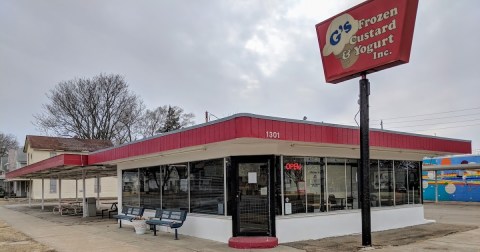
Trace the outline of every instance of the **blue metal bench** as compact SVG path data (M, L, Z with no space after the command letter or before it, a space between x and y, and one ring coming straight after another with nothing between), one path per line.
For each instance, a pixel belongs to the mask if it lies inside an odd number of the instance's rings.
M144 208L142 207L136 207L124 206L122 209L122 214L114 215L112 217L119 220L119 227L122 228L122 220L127 220L131 222L134 219L138 217L142 217L144 212Z
M156 210L155 217L152 219L145 221L147 222L145 223L150 225L154 232L154 236L156 236L156 227L157 225L170 227L171 229L175 229L175 240L178 240L178 236L177 229L181 227L183 224L185 220L187 215L187 211L183 210L169 210L158 208Z

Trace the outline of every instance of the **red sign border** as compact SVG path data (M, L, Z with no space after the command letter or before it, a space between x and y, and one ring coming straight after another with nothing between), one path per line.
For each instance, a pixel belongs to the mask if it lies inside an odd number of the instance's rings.
M409 62L414 32L414 30L419 0L406 0L406 7L405 20L403 27L399 51L399 57L395 60L388 63L381 63L363 71L352 73L345 73L328 78L326 70L324 66L324 56L322 55L321 38L325 34L318 34L318 27L328 22L331 22L334 18L371 3L377 1L385 1L383 0L368 0L350 8L315 25L320 52L325 78L327 83L337 84L341 82L361 76L363 74L368 74L379 71Z

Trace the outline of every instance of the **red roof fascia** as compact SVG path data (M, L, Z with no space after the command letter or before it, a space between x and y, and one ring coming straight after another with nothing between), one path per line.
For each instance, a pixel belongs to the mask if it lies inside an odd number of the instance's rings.
M88 156L84 155L70 154L61 154L63 155L58 155L45 160L40 161L13 171L6 173L6 178L9 179L37 172L59 167L66 166L84 166L88 164Z
M225 119L155 137L89 154L89 165L150 154L230 140L238 138L254 138L331 144L348 145L360 145L359 128L338 125L308 122L243 114ZM372 147L442 152L463 154L471 153L471 141L442 138L388 131L370 130L370 143Z

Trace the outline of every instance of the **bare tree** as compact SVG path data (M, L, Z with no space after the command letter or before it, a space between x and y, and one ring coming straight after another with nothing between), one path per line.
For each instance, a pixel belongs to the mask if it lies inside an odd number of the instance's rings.
M113 74L107 75L103 73L90 79L86 78L79 78L61 82L52 90L47 95L51 103L42 105L44 110L42 114L34 115L35 119L34 125L47 134L82 138L85 139L97 139L112 140L114 143L119 144L136 139L136 132L135 127L143 112L144 108L143 104L140 98L128 90L128 85L122 76Z
M194 113L185 113L183 109L177 106L170 106L164 105L152 110L147 109L141 120L140 125L140 131L143 137L147 137L152 136L159 133L163 133L171 131L185 127L193 124L192 120L194 117Z
M0 132L0 157L2 157L6 155L10 149L17 149L19 144L14 135L10 134L5 134Z
M164 106L160 106L153 110L149 110L147 109L141 120L140 125L140 131L143 137L147 137L152 136L158 133L159 129L161 129L165 123L167 111L168 109L166 105Z

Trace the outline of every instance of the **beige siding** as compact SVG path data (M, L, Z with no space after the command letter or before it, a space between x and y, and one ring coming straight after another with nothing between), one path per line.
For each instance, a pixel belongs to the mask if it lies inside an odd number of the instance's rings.
M52 154L58 155L63 154L87 154L84 152L67 152L59 150L41 150L33 149L28 145L26 149L27 157L27 165L29 165L52 157ZM75 180L61 180L61 198L83 198L83 182L80 178L77 185ZM106 178L100 178L101 182L100 197L103 198L110 197L117 197L117 178L108 177ZM44 199L59 199L59 183L57 178L55 178L56 182L56 191L51 193L50 190L50 178L44 178ZM42 199L42 179L34 179L32 188L32 199ZM86 193L86 197L97 197L97 193L93 191L95 183L93 179L87 179L85 183ZM78 190L76 190L77 186Z
M61 190L61 194L62 198L77 198L75 197L82 198L83 196L83 182L80 178L78 181L78 191L76 195L76 184L75 180L62 180ZM104 198L117 197L116 186L117 188L117 179L113 177L100 178L101 182L100 198ZM56 193L50 193L50 178L44 180L44 199L59 199L59 184L56 178ZM33 199L42 199L42 179L36 179L32 181L33 185L32 196ZM94 190L94 179L87 179L85 184L86 190L86 197L97 197L97 193Z
M26 151L27 157L27 165L29 165L46 159L50 158L50 152L52 151L47 150L43 151L39 150L35 150L33 149L29 146L27 146L27 153Z
M27 149L27 165L29 165L47 159L51 157L51 153L55 153L55 155L66 154L86 154L88 153L76 152L54 151L52 150L37 150L33 149L28 146Z

